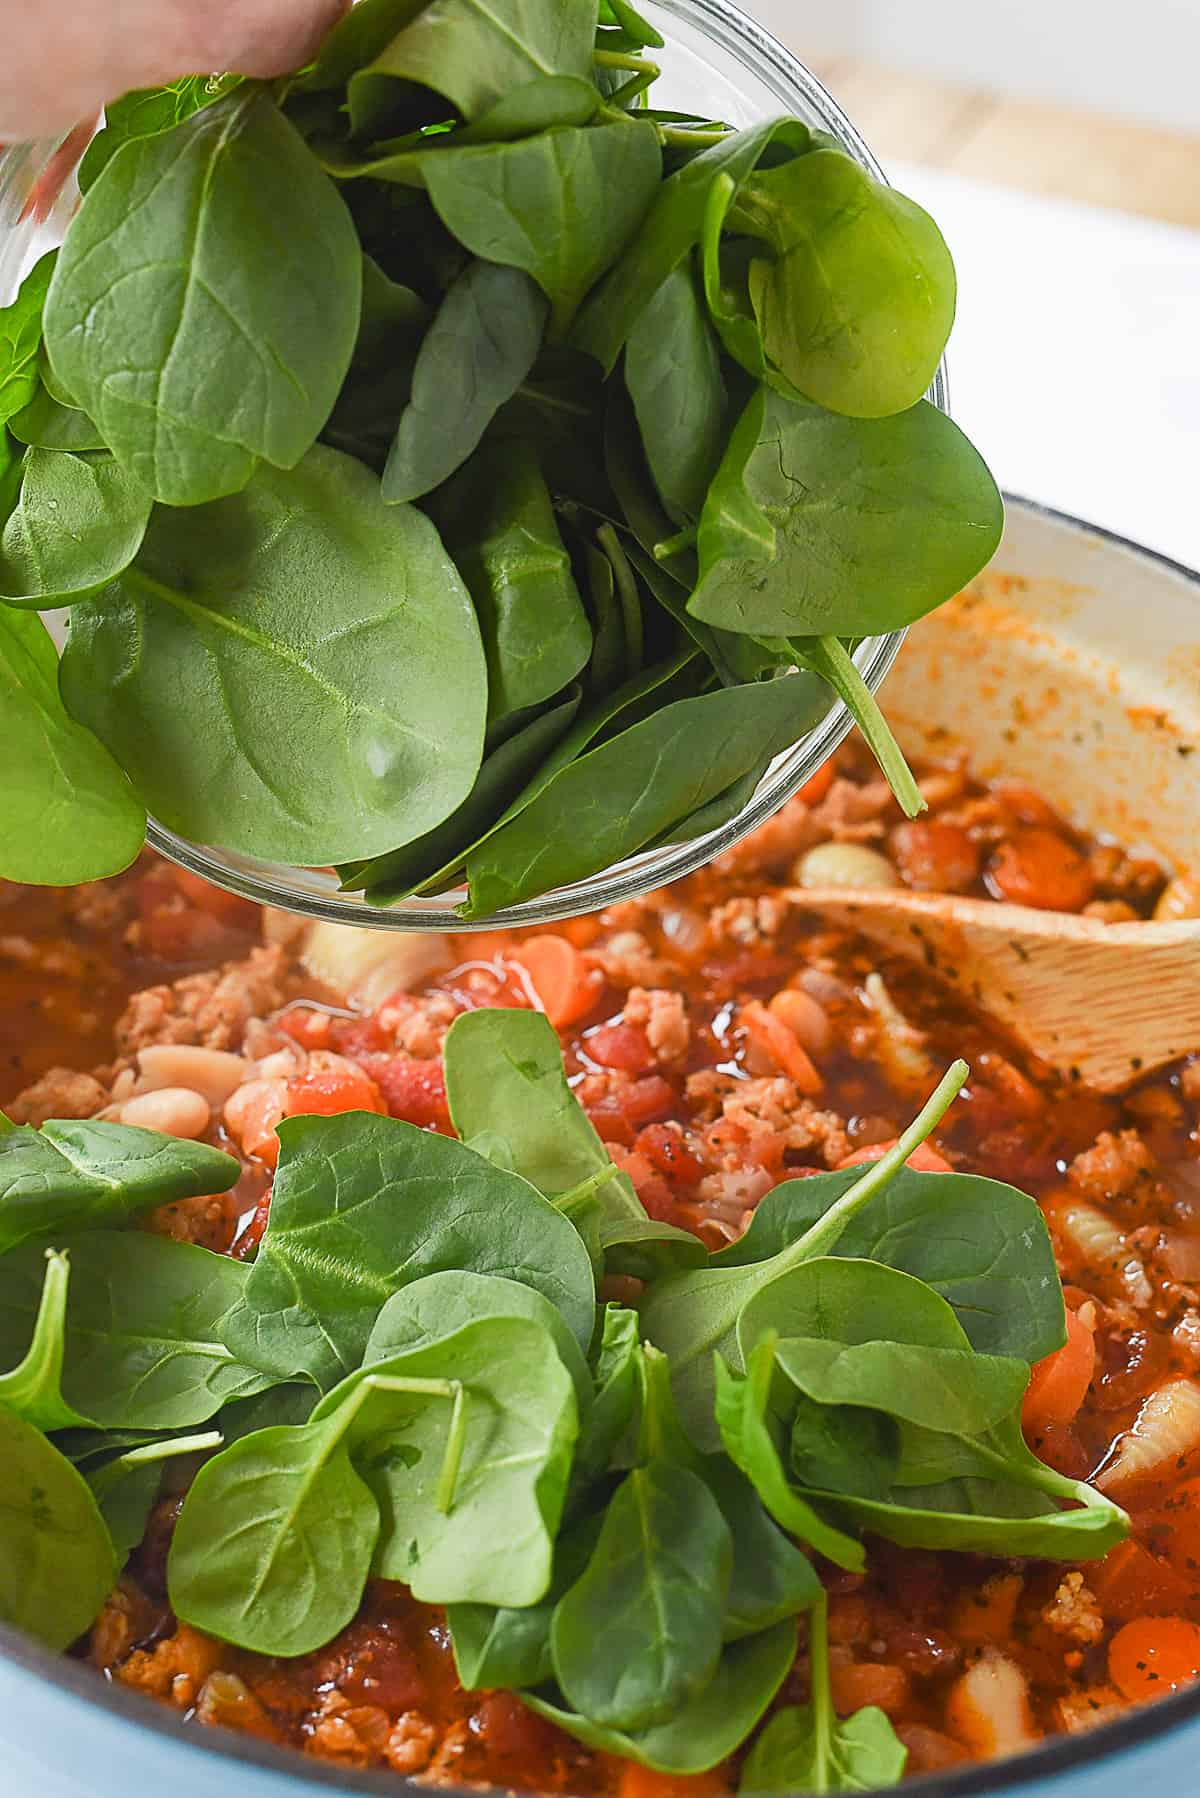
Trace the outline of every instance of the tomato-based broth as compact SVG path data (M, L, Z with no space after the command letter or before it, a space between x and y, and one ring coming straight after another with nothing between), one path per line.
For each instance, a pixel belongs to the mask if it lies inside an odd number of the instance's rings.
M266 1228L279 1121L292 1115L371 1111L450 1133L441 1044L458 1014L482 1007L538 1008L558 1027L574 1092L653 1219L690 1230L715 1251L740 1238L762 1198L782 1181L867 1160L896 1139L954 1056L970 1062L970 1079L915 1164L1011 1181L1044 1207L1069 1310L1068 1347L1035 1370L1022 1412L1027 1442L1055 1470L1092 1483L1131 1513L1132 1534L1100 1561L1051 1563L903 1549L870 1537L865 1574L820 1565L828 1596L833 1705L842 1716L876 1705L893 1721L911 1775L1021 1749L1046 1736L1081 1731L1200 1676L1200 1062L1168 1069L1113 1099L1063 1081L942 989L930 969L896 959L803 908L803 886L893 885L970 894L1109 920L1200 915L1200 884L1072 829L1042 795L1012 783L979 784L957 763L922 770L931 811L909 824L853 746L756 835L680 886L545 931L479 934L425 945L371 936L369 960L314 954L307 930L149 859L113 882L63 892L8 887L0 895L2 1098L16 1123L96 1115L210 1141L240 1156L244 1172L228 1195L179 1200L147 1215L142 1227L251 1260ZM166 1558L183 1494L170 1469L148 1528L91 1634L73 1650L110 1679L185 1712L333 1762L427 1778L582 1793L735 1790L737 1759L698 1776L670 1777L585 1747L505 1693L462 1689L442 1614L388 1581L371 1581L358 1616L322 1649L288 1660L236 1650L175 1619L167 1599ZM773 1706L804 1703L811 1674L803 1618L799 1654ZM637 1303L637 1283L612 1276L601 1295Z

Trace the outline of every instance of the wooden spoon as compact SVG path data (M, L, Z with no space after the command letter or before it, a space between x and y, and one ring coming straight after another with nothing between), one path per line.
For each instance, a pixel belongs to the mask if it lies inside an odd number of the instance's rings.
M784 894L792 904L863 933L881 946L913 957L1008 1027L1027 1047L1062 1074L1102 1092L1118 1092L1141 1075L1200 1048L1200 921L1105 923L1094 919L951 895L926 895L898 889L788 889Z

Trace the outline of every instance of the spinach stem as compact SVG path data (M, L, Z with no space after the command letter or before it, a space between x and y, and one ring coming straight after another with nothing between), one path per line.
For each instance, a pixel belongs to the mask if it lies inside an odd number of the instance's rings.
M648 91L658 76L658 70L647 69L644 73L632 77L609 95L606 104L602 109L609 117L624 117L624 111Z
M221 1447L225 1438L218 1429L161 1442L153 1442L128 1451L118 1457L116 1465L127 1468L193 1453L197 1453Z
M694 525L687 527L655 544L653 553L656 562L663 563L695 547L698 540L698 527Z
M864 1174L799 1239L773 1258L780 1271L786 1271L818 1256L830 1253L850 1222L891 1180L911 1155L927 1138L943 1117L968 1077L969 1065L961 1058L953 1063L919 1113L886 1154L868 1166Z
M905 815L911 819L926 809L926 803L903 754L878 704L845 646L835 635L797 640L793 646L797 654L832 687L851 713Z
M636 579L617 532L611 524L605 524L596 535L612 567L621 608L625 642L625 659L626 677L631 678L639 672L643 664L644 652L644 631L640 596Z
M645 59L630 54L600 49L593 52L593 62L599 67L617 70L627 70L636 74L648 74L651 82L660 76L661 68Z
M814 1736L814 1794L829 1793L828 1771L832 1748L832 1696L828 1644L828 1599L823 1587L811 1607L809 1633L810 1688Z
M467 1387L460 1382L454 1381L455 1392L443 1462L438 1484L436 1499L439 1510L445 1515L451 1510L465 1445L468 1401Z
M666 147L705 147L722 142L731 134L727 131L690 129L660 125L659 130L660 142Z
M618 1175L620 1171L616 1164L612 1163L590 1175L573 1187L555 1196L553 1202L556 1208L568 1212L592 1197Z
M32 1340L20 1363L0 1380L0 1399L15 1410L30 1410L32 1420L36 1422L39 1402L43 1396L61 1413L48 1428L62 1423L62 1401L58 1398L64 1355L67 1296L69 1283L69 1263L66 1255L55 1251L47 1251L46 1268Z

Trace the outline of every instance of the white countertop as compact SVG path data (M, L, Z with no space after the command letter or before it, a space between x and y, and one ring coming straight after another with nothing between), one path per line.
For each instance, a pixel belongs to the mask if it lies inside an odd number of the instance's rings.
M1105 526L1195 567L1200 567L1200 234L1160 222L1033 196L916 165L892 164L888 177L936 216L955 256L960 283L958 320L949 351L952 409L1006 488Z

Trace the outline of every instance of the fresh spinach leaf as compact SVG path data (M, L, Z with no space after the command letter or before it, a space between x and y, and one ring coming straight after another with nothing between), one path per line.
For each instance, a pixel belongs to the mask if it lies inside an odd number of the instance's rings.
M827 1602L823 1594L814 1610L810 1631L811 1699L808 1707L785 1707L772 1717L748 1756L739 1785L739 1793L776 1792L800 1790L824 1793L866 1793L899 1783L906 1765L907 1751L896 1735L888 1716L879 1707L864 1707L843 1720L835 1715L830 1681L827 1612Z
M123 1223L145 1211L176 1200L223 1192L234 1186L241 1168L236 1159L206 1145L101 1120L50 1120L39 1129L24 1125L0 1131L0 1255L28 1239L70 1230L95 1229Z
M467 1690L494 1689L517 1690L524 1686L538 1686L551 1679L550 1626L556 1603L582 1573L594 1549L602 1518L594 1513L562 1531L555 1545L552 1583L546 1597L535 1605L516 1609L473 1604L459 1604L448 1606L447 1617L459 1679Z
M6 1524L0 1536L0 1619L61 1652L92 1624L120 1571L108 1531L87 1482L42 1433L0 1405L0 1500Z
M587 661L593 641L534 445L518 441L485 445L436 498L431 513L476 605L488 670L488 726L550 700L576 678ZM440 405L447 405L444 382Z
M663 1772L686 1774L702 1772L724 1760L751 1732L780 1687L793 1662L796 1650L796 1624L791 1619L726 1646L711 1682L666 1722L638 1732L625 1732L600 1725L567 1708L554 1688L519 1694L527 1707L590 1747L647 1765Z
M400 5L375 9L376 17L352 29L349 21L343 22L341 42L330 41L323 55L328 80L333 68L354 59L348 78L348 106L354 132L364 134L385 120L405 87L426 88L443 97L467 120L476 119L512 92L541 77L558 76L589 77L596 15L590 6L556 0L509 0L502 11L474 0L437 0L419 7L414 0L402 0ZM391 12L389 37L380 43L375 32ZM370 47L370 59L360 61L363 47Z
M1014 1359L978 1355L973 1350L916 1346L902 1338L848 1344L787 1337L776 1345L776 1362L796 1389L822 1405L865 1407L930 1430L969 1434L990 1428L1019 1405L1029 1381L1028 1364ZM890 1336L893 1326L882 1322L878 1327Z
M39 616L0 606L0 701L5 721L5 775L0 792L0 876L26 884L65 885L100 879L118 873L133 861L145 841L146 811L120 768L99 739L68 714L59 692L57 652Z
M866 1169L852 1170L857 1175L805 1230L789 1238L785 1246L766 1260L743 1266L720 1261L664 1279L651 1289L641 1314L645 1336L670 1357L674 1389L685 1427L701 1449L717 1449L721 1441L713 1426L713 1352L739 1364L737 1328L740 1315L753 1298L778 1277L814 1258L832 1255L855 1217L873 1205L915 1148L934 1129L967 1077L967 1064L954 1063L918 1115L887 1154Z
M685 1468L660 1459L630 1471L609 1504L596 1547L583 1575L558 1603L551 1625L551 1648L555 1677L569 1703L595 1723L624 1730L638 1730L664 1723L711 1681L721 1655L723 1610L732 1566L732 1537L719 1506L701 1478Z
M17 440L31 448L77 453L103 450L107 447L100 432L85 412L58 401L43 382L38 388L31 401L8 421L10 431Z
M837 1243L837 1255L882 1263L924 1281L952 1305L972 1346L985 1354L1013 1356L1032 1363L1050 1354L1065 1342L1065 1315L1051 1241L1040 1209L1032 1198L1006 1183L963 1174L929 1174L902 1167L869 1209L851 1220ZM745 1266L764 1261L804 1234L855 1184L855 1169L782 1183L763 1198L744 1237L714 1257L713 1266Z
M1048 1481L1043 1493L1025 1483L964 1476L923 1486L895 1486L884 1500L838 1494L809 1493L821 1503L836 1499L836 1508L865 1530L908 1548L947 1549L977 1554L1067 1560L1100 1559L1129 1534L1129 1520L1120 1509L1082 1482L1066 1482L1052 1491ZM1078 1508L1063 1510L1055 1501L1056 1496L1078 1499Z
M625 347L625 380L632 398L648 462L661 498L677 524L699 517L724 449L727 399L716 339L700 302L691 265L685 261L675 268L635 321Z
M721 792L750 768L794 743L823 713L827 704L821 683L793 674L758 686L731 688L670 704L564 769L533 802L467 859L471 896L461 915L474 919L622 861ZM659 778L647 783L646 768L656 768Z
M539 288L520 269L477 260L471 262L446 295L421 344L412 377L411 395L401 416L383 475L382 494L390 504L416 500L444 482L472 456L499 407L512 397L531 370L542 342L549 308Z
M227 1447L243 1437L275 1425L301 1425L309 1421L320 1397L318 1390L309 1380L273 1384L254 1396L232 1401L223 1406L215 1421Z
M892 1418L879 1411L823 1405L800 1393L789 1397L788 1462L796 1486L875 1499L888 1490L900 1467L899 1431Z
M591 1404L592 1380L583 1352L558 1309L536 1289L516 1280L457 1269L429 1274L394 1293L379 1312L364 1351L363 1366L368 1368L451 1335L465 1324L485 1316L528 1318L549 1334L556 1353L572 1379L581 1417Z
M0 423L18 415L34 398L40 385L38 358L42 341L43 317L46 295L57 261L58 251L54 250L41 257L24 279L17 294L10 304L0 309Z
M350 367L321 438L330 445L381 469L389 452L401 416L410 398L418 351L431 315L428 305L411 287L391 279L373 258L364 252L362 304L358 332Z
M414 891L437 892L461 882L466 854L491 828L539 770L572 725L580 709L582 695L578 684L570 685L560 700L504 740L485 758L471 793L445 822L409 846L348 870L343 881L343 890L363 890L368 903L386 906Z
M966 584L989 561L1003 530L1003 503L985 464L951 420L925 401L890 419L853 419L792 401L760 386L735 427L703 512L699 529L700 579L688 609L703 622L760 636L856 637L899 628L925 614Z
M593 1484L613 1468L619 1448L632 1426L638 1399L638 1366L640 1354L639 1320L635 1311L610 1302L605 1306L596 1356L593 1401L583 1416L572 1477L570 1500L573 1510L584 1500Z
M617 601L613 564L596 543L588 542L584 545L587 573L587 589L593 638L587 673L589 693L600 697L620 684L625 672L625 640L621 609Z
M341 1406L331 1394L317 1411L353 1410L361 1391L369 1391L350 1429L356 1462L378 1501L383 1525L373 1571L383 1579L403 1580L420 1601L446 1604L468 1602L516 1608L539 1603L550 1586L555 1535L561 1521L578 1421L574 1388L547 1332L528 1318L492 1316L473 1321L447 1337L376 1366L345 1384Z
M154 135L170 129L229 92L241 79L235 74L187 76L158 87L131 91L105 106L104 127L93 138L79 166L78 179L81 191L86 193L116 153L130 140Z
M26 456L20 497L0 536L0 602L42 610L69 605L98 593L126 569L139 551L149 520L152 502L111 455L60 454L50 449L31 448Z
M609 375L633 326L658 289L701 239L709 193L717 177L726 173L735 186L754 168L772 144L802 156L811 142L808 130L798 119L776 117L713 144L662 183L639 232L589 298L572 331L572 342L597 360Z
M52 368L81 407L93 418L121 464L146 492L168 505L191 506L244 488L260 458L285 469L299 463L327 420L350 362L361 304L361 255L346 205L265 91L250 85L205 108L170 130L128 141L87 192L58 258L45 306L45 337ZM221 379L197 379L197 371L214 371Z
M395 1120L355 1113L329 1118L293 1118L279 1125L281 1150L268 1224L257 1259L248 1271L244 1302L226 1324L226 1339L238 1354L282 1378L302 1373L326 1389L359 1365L377 1315L394 1292L424 1275L450 1269L497 1274L532 1286L558 1307L582 1347L590 1342L594 1316L593 1279L587 1253L574 1228L526 1182L495 1167L460 1144Z
M64 1402L61 1389L69 1282L69 1263L64 1255L49 1251L44 1260L44 1279L30 1343L19 1363L0 1377L0 1403L35 1427L44 1431L84 1426L88 1422Z
M733 1560L722 1625L724 1641L734 1641L757 1633L810 1608L820 1591L820 1583L810 1562L775 1523L758 1498L750 1480L722 1454L699 1458L698 1471L722 1510L732 1538Z
M62 690L71 711L111 748L163 823L196 840L306 866L382 853L442 822L469 793L481 761L486 696L483 656L471 601L431 523L415 509L386 507L369 469L320 445L289 473L263 467L244 493L202 508L155 512L137 561L102 598L77 608L62 665Z
M754 1488L768 1512L784 1530L803 1541L838 1566L861 1572L867 1563L860 1543L830 1522L789 1484L778 1440L782 1432L770 1409L775 1344L772 1336L761 1340L748 1361L745 1377L733 1373L719 1356L715 1357L715 1415L724 1452Z
M188 1429L211 1418L226 1401L262 1390L270 1381L251 1366L240 1363L221 1338L229 1315L244 1293L249 1271L244 1265L202 1248L138 1231L102 1231L55 1237L72 1270L62 1350L61 1398L72 1415L60 1421L117 1429ZM14 1366L32 1341L41 1306L46 1257L41 1245L29 1243L0 1258L0 1364Z
M757 170L742 183L726 222L730 230L766 246L748 265L749 292L769 363L809 399L838 413L879 418L906 410L920 400L933 379L954 319L956 285L953 263L937 225L919 206L873 177L841 151L821 147L778 168Z
M544 291L552 305L552 333L561 339L586 292L620 254L640 226L655 196L661 173L661 155L654 127L632 119L580 128L560 128L508 144L474 146L426 156L421 167L431 202L447 227L475 256L526 271Z
M337 1413L321 1422L272 1427L244 1437L203 1466L189 1490L173 1534L167 1570L170 1601L178 1617L198 1628L251 1651L292 1657L321 1647L352 1619L359 1605L380 1529L379 1509L367 1484L351 1462L347 1438L348 1418Z

